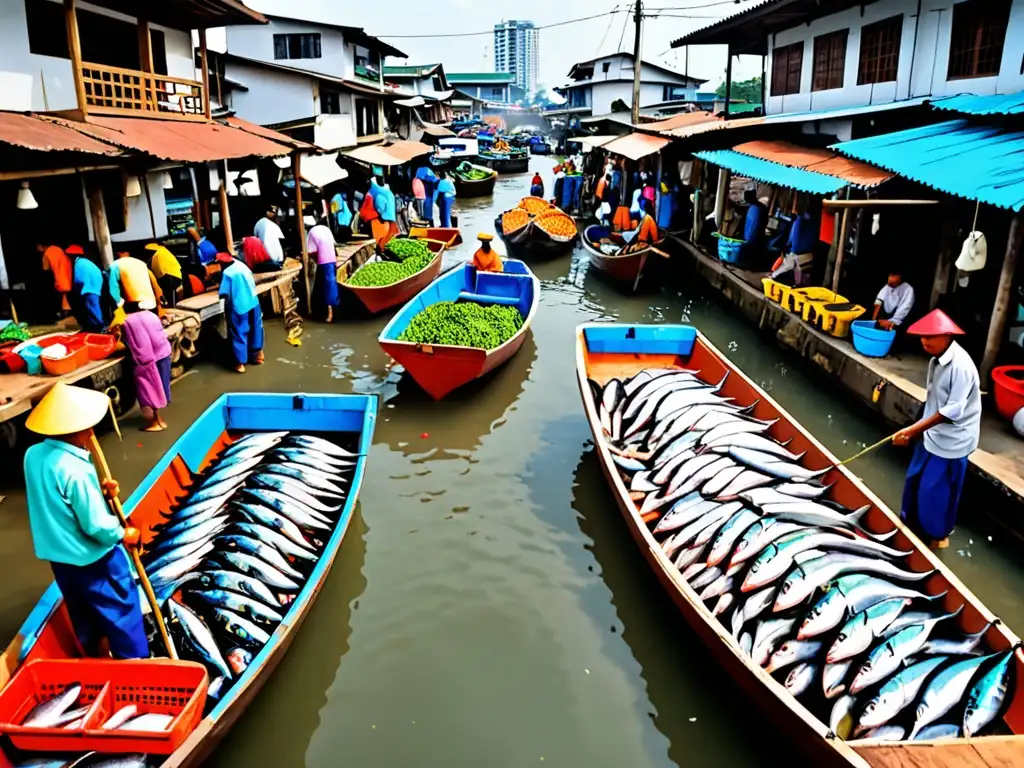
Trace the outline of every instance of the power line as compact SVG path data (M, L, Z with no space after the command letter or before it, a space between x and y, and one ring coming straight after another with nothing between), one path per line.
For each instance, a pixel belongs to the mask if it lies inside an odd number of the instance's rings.
M696 10L725 5L741 5L740 0L717 0L719 1L697 5L665 7L649 7L648 10L659 11L686 10Z
M459 33L426 34L404 35L398 35L382 34L376 36L380 38L399 39L453 38L484 36L490 36L494 34L494 29L486 31ZM535 27L536 30L541 30L559 27L606 17L618 12L614 10L606 12Z
M616 49L616 52L621 52L626 28L630 19L630 13L634 3L630 3L629 7L627 9L626 15L624 21L622 31L620 35L620 40Z
M609 20L602 38L594 53L595 56L599 55L614 22L614 15L619 12L619 4L616 4L610 13Z

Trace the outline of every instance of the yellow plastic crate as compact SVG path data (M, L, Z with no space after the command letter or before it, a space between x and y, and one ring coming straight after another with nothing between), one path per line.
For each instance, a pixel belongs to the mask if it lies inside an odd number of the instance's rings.
M833 303L821 304L814 302L807 302L805 320L809 317L809 321L836 338L844 338L849 335L852 323L865 314L866 308L859 305L854 305L848 309L829 309L829 307L840 306L849 302L842 301Z
M790 306L786 307L795 313L800 314L804 320L808 320L807 303L831 304L848 302L845 298L827 288L819 287L809 287L807 288L797 288L790 291L789 298Z
M762 279L764 294L769 300L774 301L784 306L788 305L790 291L792 291L792 287L783 284L766 277Z

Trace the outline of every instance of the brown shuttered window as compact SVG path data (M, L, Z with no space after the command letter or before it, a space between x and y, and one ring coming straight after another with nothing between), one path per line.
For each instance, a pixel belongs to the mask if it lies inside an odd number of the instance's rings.
M998 75L1002 57L1011 4L1010 0L970 0L954 6L948 72L948 79L964 79Z
M779 96L800 93L800 85L804 43L797 43L790 45L773 49L773 57L772 78L770 96Z
M897 79L898 65L903 25L903 16L899 15L864 27L861 34L860 58L858 72L858 85L889 82Z
M844 70L847 45L848 29L843 31L820 36L814 39L814 64L812 84L812 90L817 91L842 88L844 81Z

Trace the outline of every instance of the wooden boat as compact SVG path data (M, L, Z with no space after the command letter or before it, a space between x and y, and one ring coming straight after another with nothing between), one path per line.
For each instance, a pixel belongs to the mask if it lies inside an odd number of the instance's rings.
M622 285L631 291L635 291L644 275L650 276L654 271L654 264L650 263L653 248L649 247L625 253L608 254L600 250L599 241L603 239L610 239L619 247L625 247L626 243L621 236L600 225L591 225L585 229L582 238L583 247L588 253L590 264L593 268L613 281Z
M434 259L424 268L418 272L391 285L375 287L354 286L347 281L341 285L357 296L367 310L375 314L406 302L438 277L441 270L446 242L434 240L422 240L435 254Z
M579 234L570 238L552 235L537 224L535 216L531 216L530 220L519 229L506 233L503 226L503 214L499 214L494 221L495 230L513 253L524 258L545 259L553 258L572 251ZM569 217L559 209L551 208L547 212Z
M414 227L410 228L408 236L412 238L438 241L444 243L447 248L451 248L462 244L463 240L459 229L454 227L449 228L435 227Z
M509 247L510 251L514 250L522 256L521 252L528 248L530 241L533 224L532 218L528 220L525 224L518 229L505 233L503 225L503 214L499 214L495 219L494 224L494 228L501 238Z
M456 388L485 375L505 362L520 349L526 338L539 304L540 283L523 261L505 259L503 273L483 273L466 264L454 269L425 289L397 313L380 334L379 342L384 351L405 368L417 383L435 399L440 400ZM446 301L469 301L485 304L499 304L517 306L525 320L520 330L501 346L491 350L459 346L423 345L397 340L414 316L430 305Z
M753 415L759 419L778 419L768 434L779 441L791 439L788 450L807 453L803 463L810 468L834 465L838 461L767 394L716 350L696 329L686 326L650 326L609 323L582 325L577 330L577 373L586 415L592 429L602 470L631 532L654 573L703 642L750 699L737 703L745 717L753 717L755 704L809 756L808 765L879 768L1024 765L1024 675L1024 654L1017 646L1014 663L1017 684L1011 688L1003 722L1010 735L932 741L884 742L877 740L843 741L759 665L753 663L687 582L646 526L613 459L599 419L598 407L588 379L602 386L612 378L625 379L646 368L685 368L698 371L702 380L717 383L728 373L720 393L740 404L754 404ZM844 466L819 479L825 484L834 483L830 498L849 508L871 505L863 525L873 533L898 532L886 544L899 550L912 550L906 566L918 572L935 571L927 581L915 583L915 587L933 595L947 594L935 609L963 610L957 620L962 630L971 634L988 628L984 638L991 650L1006 651L1020 642L902 523L892 511Z
M462 177L457 169L452 171L452 176L456 189L456 197L461 198L467 198L487 196L492 194L498 177L498 172L489 167L478 165L470 165L471 169L482 171L488 174L485 178L475 180Z
M123 505L134 526L141 530L143 545L153 538L152 527L162 520L170 502L181 497L194 478L240 432L286 430L352 438L352 449L359 454L347 499L317 564L268 642L218 702L208 699L206 715L194 732L170 756L148 765L164 768L184 768L200 765L235 723L272 674L308 614L332 568L356 504L373 435L377 409L377 396L325 394L313 395L248 393L221 395L170 448ZM55 583L48 588L4 653L3 681L21 665L37 659L74 659L78 646L58 588ZM16 763L6 749L0 751L0 768L12 768Z
M478 155L478 160L480 164L488 167L500 174L515 174L528 172L530 157L528 151L522 150L511 153L494 153L481 149Z

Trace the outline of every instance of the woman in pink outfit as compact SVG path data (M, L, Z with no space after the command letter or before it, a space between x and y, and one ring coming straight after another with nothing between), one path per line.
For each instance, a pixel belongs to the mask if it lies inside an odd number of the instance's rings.
M171 346L165 335L160 319L151 311L140 311L126 315L121 331L121 335L134 361L134 373L138 401L144 415L149 421L142 431L155 432L167 429L167 424L159 417L159 410L165 408L170 401L170 390Z

